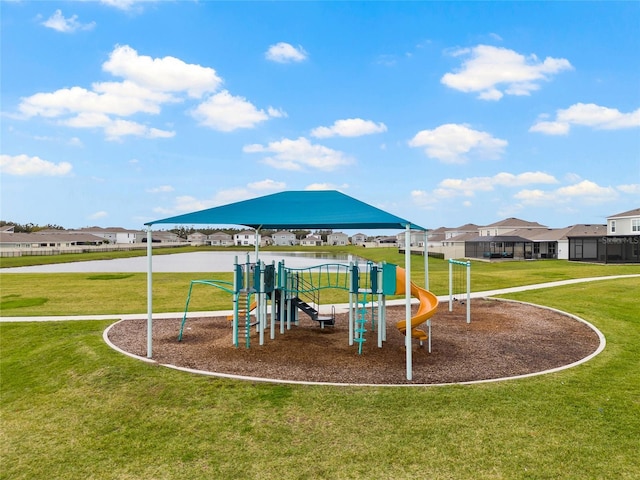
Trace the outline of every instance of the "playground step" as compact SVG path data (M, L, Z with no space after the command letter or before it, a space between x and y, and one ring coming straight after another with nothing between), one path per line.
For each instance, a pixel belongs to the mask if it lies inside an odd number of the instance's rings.
M295 297L293 300L299 309L301 310L308 315L314 320L318 319L319 312L314 308L310 305L302 300L298 297Z
M331 326L335 325L335 319L334 317L326 316L317 316L317 318L313 319L324 325Z

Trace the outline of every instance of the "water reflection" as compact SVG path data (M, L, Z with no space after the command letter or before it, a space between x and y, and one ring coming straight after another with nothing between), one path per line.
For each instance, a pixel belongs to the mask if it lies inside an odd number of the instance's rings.
M156 255L152 257L153 272L231 272L237 258L238 263L255 262L255 251L240 252L236 251L230 252L210 251L160 255ZM144 257L125 258L44 265L38 265L0 269L1 273L83 273L106 272L146 272L148 268L148 259ZM306 268L329 263L349 264L349 254L337 254L326 252L259 252L259 259L267 264L276 263L283 259L286 266L292 268ZM366 262L363 258L353 256L353 261Z

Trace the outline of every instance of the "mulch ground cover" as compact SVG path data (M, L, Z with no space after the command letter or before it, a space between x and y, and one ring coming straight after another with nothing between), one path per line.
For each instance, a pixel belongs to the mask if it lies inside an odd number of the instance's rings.
M413 367L413 381L406 381L406 364L405 337L395 327L396 322L405 319L404 306L387 307L387 339L382 349L377 347L377 335L368 323L361 355L356 345L348 346L348 313L336 315L336 326L321 328L301 312L299 324L281 334L278 325L275 340L269 340L269 331L265 332L265 344L260 346L255 328L250 329L251 348L245 348L244 328L241 328L240 347L232 346L232 326L225 316L187 319L182 341L178 341L181 318L153 320L153 357L157 362L204 371L283 380L360 384L431 384L465 382L515 376L539 372L573 363L593 353L599 347L599 337L589 326L561 313L526 304L475 298L471 304L471 323L466 323L466 306L456 302L452 312L448 312L448 304L442 304L432 319L432 353L415 341L412 349ZM108 336L113 345L133 354L146 357L147 319L123 320L110 328Z

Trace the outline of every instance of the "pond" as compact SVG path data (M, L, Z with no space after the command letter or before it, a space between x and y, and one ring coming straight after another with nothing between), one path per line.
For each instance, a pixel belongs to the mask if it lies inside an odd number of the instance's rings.
M154 272L231 272L237 257L238 263L245 263L249 255L249 262L255 262L255 252L226 252L214 251L212 252L198 252L162 255L155 255L152 259ZM147 256L139 257L89 261L7 268L0 270L3 273L82 273L105 272L147 272ZM259 257L265 264L276 263L284 259L286 267L295 268L304 268L331 263L349 264L349 258L348 254L335 254L324 252L260 252ZM353 261L365 261L360 258L354 257Z

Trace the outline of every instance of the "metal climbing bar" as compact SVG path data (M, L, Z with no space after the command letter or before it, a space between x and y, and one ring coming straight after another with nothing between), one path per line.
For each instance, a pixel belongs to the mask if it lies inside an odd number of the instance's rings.
M471 262L469 261L464 262L452 259L449 259L449 312L453 311L453 302L454 288L453 283L454 273L453 271L456 266L466 269L466 320L469 324L471 320L470 316L471 284Z
M233 294L232 286L233 282L218 280L192 280L190 284L185 307L178 338L178 342L182 340L184 326L186 322L187 314L188 309L192 293L193 286L197 284L202 284L212 286L221 289L226 292Z

